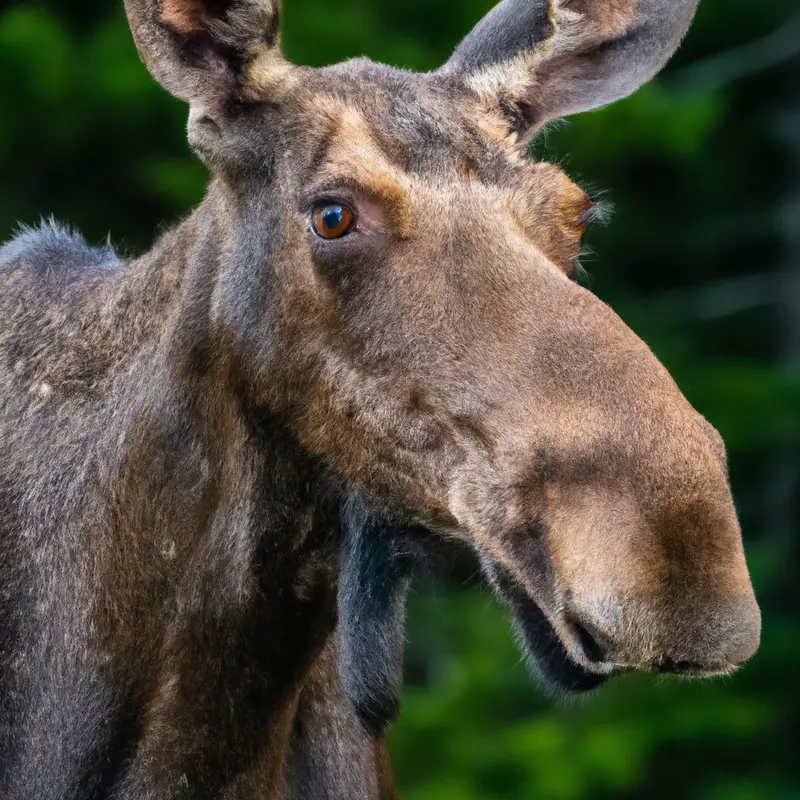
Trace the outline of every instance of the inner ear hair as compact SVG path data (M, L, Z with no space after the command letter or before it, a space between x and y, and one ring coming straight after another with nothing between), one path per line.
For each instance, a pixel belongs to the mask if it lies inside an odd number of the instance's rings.
M688 29L699 0L504 0L489 13L464 40L441 71L445 75L457 76L472 90L492 105L507 104L518 107L527 125L538 130L550 120L606 105L629 95L657 74L677 48Z
M138 50L151 72L162 85L175 95L189 101L202 100L238 95L243 101L258 98L272 86L280 86L287 74L288 63L283 59L279 45L280 16L278 0L125 0L126 9Z
M277 35L280 25L280 10L278 0L164 0L159 7L158 16L160 22L178 33L189 36L203 32L223 38L230 35L234 29L248 38L262 40L270 46L277 44Z
M415 573L424 559L424 532L400 527L373 511L361 499L349 498L345 505L342 516L343 535L339 589L340 674L344 690L367 726L376 733L381 733L396 719L399 709L402 684L406 597Z
M183 0L164 0L159 17L161 22L176 32L186 36L203 32L206 19L204 4L196 0L189 1Z
M276 0L164 0L160 15L160 22L185 39L186 43L193 46L195 54L212 51L219 62L225 61L235 73L278 44L280 19L279 5Z

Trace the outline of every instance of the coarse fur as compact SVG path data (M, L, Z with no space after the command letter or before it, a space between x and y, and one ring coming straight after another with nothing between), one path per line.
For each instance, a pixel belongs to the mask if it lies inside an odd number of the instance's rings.
M110 243L100 247L90 247L80 234L60 226L51 218L35 228L28 228L23 226L16 237L4 245L0 246L0 267L16 261L35 261L41 268L61 272L68 269L82 270L92 267L114 268L119 264L118 255Z
M530 160L526 143L548 119L605 104L629 93L658 72L689 26L696 0L580 0L499 4L440 71L424 76L358 60L318 71L292 66L280 53L280 9L270 0L125 0L133 34L146 64L167 89L190 102L189 141L213 173L204 203L139 258L122 258L50 223L22 233L0 252L0 797L47 799L233 798L386 800L394 795L384 735L399 705L405 592L417 566L443 536L474 549L490 582L515 617L534 668L551 685L574 691L589 690L622 669L726 675L756 650L761 626L727 479L724 448L714 429L692 409L652 353L609 308L572 280L592 202L560 169ZM314 210L330 205L351 208L356 221L348 235L328 241L313 231Z

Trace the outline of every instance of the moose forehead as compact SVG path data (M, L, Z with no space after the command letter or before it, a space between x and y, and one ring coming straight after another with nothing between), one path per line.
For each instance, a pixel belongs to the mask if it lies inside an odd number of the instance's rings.
M437 76L418 75L382 66L363 59L307 73L299 93L302 112L302 125L313 138L324 144L348 138L372 145L363 157L391 163L397 169L420 175L434 175L494 165L498 170L517 151L512 148L512 121L493 109L482 109L476 95Z
M571 261L592 204L584 192L556 167L535 162L529 157L527 143L516 134L514 119L493 108L487 108L475 93L453 85L439 77L408 74L363 60L322 70L309 71L292 96L292 158L302 149L300 184L308 191L326 192L342 186L352 188L391 209L392 218L401 229L409 208L426 197L442 202L469 194L481 197L483 214L503 209L509 218L525 229L536 228L537 237L556 263Z

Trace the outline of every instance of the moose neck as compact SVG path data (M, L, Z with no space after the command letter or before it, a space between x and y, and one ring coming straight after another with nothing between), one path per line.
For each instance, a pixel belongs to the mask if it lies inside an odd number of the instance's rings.
M136 304L156 295L165 297L161 331L132 363L117 418L122 427L108 436L123 443L113 448L110 488L114 530L108 541L100 579L113 599L101 630L119 673L144 709L141 752L175 750L179 769L231 772L238 752L243 760L266 759L277 770L302 683L335 627L336 569L336 515L313 462L305 458L280 414L255 402L229 333L213 315L225 266L219 254L231 246L222 239L224 204L215 186L203 205L137 263L126 266L120 280L138 285L138 293L127 287ZM194 734L164 740L178 718L186 720ZM228 763L208 766L211 752L227 753ZM201 730L215 731L216 745L195 733ZM197 700L188 712L180 698L188 693ZM147 581L132 585L130 574L148 575ZM258 719L241 727L241 715L255 714ZM167 691L176 681L181 691ZM233 703L237 713L224 715Z
M135 379L144 375L151 391L136 390L142 399L137 413L128 419L140 432L134 441L141 446L148 432L157 440L151 445L182 471L181 483L199 485L203 501L196 505L197 527L194 534L210 546L209 537L221 536L219 545L233 562L222 569L243 568L237 592L248 582L247 567L236 559L251 560L261 548L267 548L288 572L303 570L296 557L305 548L331 547L334 511L325 504L332 495L323 488L317 465L304 455L280 410L259 403L235 330L244 320L220 320L217 310L231 272L224 261L237 252L256 261L259 255L238 244L225 191L213 183L205 200L190 218L170 232L130 270L129 279L148 289L139 295L140 303L155 294L169 298L154 353L139 359ZM253 234L246 237L252 249ZM239 545L248 553L235 551ZM237 287L243 294L248 287Z

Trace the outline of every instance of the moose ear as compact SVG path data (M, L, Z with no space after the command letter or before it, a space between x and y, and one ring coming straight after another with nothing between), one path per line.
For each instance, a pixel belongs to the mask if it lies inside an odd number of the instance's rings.
M350 499L343 513L343 542L339 588L340 673L345 692L367 725L376 733L381 733L397 717L402 686L406 596L415 570L422 557L419 542L414 532L400 530L367 509L360 500Z
M283 58L279 43L280 14L279 0L125 0L125 8L139 53L153 76L172 94L187 101L235 98L253 101L267 98L271 91L281 86L292 67Z
M461 77L469 87L488 100L513 109L533 131L552 119L604 106L629 95L657 74L678 47L694 16L698 0L505 0L492 10L463 42L440 72Z

